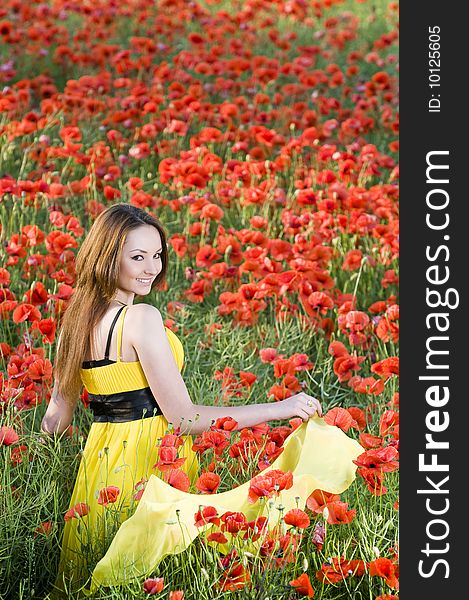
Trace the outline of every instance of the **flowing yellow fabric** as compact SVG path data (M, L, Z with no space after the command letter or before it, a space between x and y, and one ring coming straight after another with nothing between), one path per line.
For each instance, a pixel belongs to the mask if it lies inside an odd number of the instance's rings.
M220 515L227 511L242 511L250 521L258 516L277 512L270 503L260 500L253 504L248 501L249 481L232 490L217 494L205 495L186 493L172 487L152 474L134 515L121 525L107 552L94 569L89 594L95 592L99 586L119 585L136 577L148 577L165 555L183 552L201 531L196 527L194 516L201 506L214 506ZM316 489L339 494L349 487L355 477L356 466L352 462L363 450L359 443L350 438L339 428L327 425L322 418L313 418L299 427L286 439L283 452L264 473L276 469L293 472L293 485L290 489L281 491L275 504L284 506L284 513L292 508L304 508L308 496Z
M158 461L158 440L167 433L168 423L162 415L121 423L94 422L90 428L69 506L85 503L89 508L88 514L65 522L58 575L51 598L67 598L64 589L81 589L85 597L95 592L99 586L117 585L150 574L166 554L183 552L201 531L194 525L194 517L200 506L214 506L220 514L227 511L242 511L250 520L273 510L271 503L262 501L250 504L248 500L249 481L230 491L209 495L186 493L172 487L154 475L153 465ZM329 426L321 418L314 418L303 424L286 439L283 452L264 473L272 469L293 472L293 487L282 492L276 502L281 502L285 511L295 507L304 508L307 497L317 488L336 494L342 492L354 481L356 468L352 461L364 451L361 446L336 427ZM89 393L109 394L140 389L149 386L139 362L121 362L120 355L124 308L117 323L117 363L80 371L83 382ZM188 457L182 467L193 484L199 474L197 457L192 448L192 436L187 436L179 452L179 457ZM166 328L167 337L179 370L184 366L184 352L181 342L173 332ZM99 491L109 486L120 488L117 501L107 506L98 503ZM139 501L135 500L136 484L143 479L149 479ZM89 564L95 565L89 590L83 587L89 584Z

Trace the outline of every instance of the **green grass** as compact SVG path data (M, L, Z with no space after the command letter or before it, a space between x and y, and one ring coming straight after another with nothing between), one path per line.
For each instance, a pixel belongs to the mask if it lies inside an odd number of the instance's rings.
M219 295L227 289L226 280L214 281L213 288L201 304L189 302L184 294L190 285L185 276L186 267L196 268L194 258L187 256L180 260L170 248L169 290L148 295L144 300L159 307L164 318L174 318L185 350L184 379L194 403L210 405L224 402L221 381L214 379L215 372L230 366L237 377L240 371L252 371L258 379L242 397L231 397L226 405L245 404L269 401L269 390L276 382L272 366L261 362L258 349L273 347L286 356L304 352L314 364L313 370L296 373L304 391L321 399L325 413L330 408L377 405L366 431L379 436L379 418L398 389L397 377L390 377L381 396L371 397L354 393L347 384L338 382L327 346L335 338L349 346L347 338L336 329L330 340L309 322L296 292L287 292L283 295L298 306L298 312L285 320L276 320L275 297L265 298L267 305L251 327L234 327L232 317L218 315ZM55 578L64 520L92 416L80 403L72 420L79 434L43 441L39 432L52 382L45 383L35 408L16 412L10 402L0 414L0 425L13 425L20 433L20 442L11 447L0 446L0 600L45 599ZM306 570L314 587L316 599L342 599L373 600L382 593L396 594L381 577L351 577L337 584L321 584L315 577L322 564L335 556L370 561L379 556L390 556L398 538L398 511L393 507L398 497L398 473L385 474L386 495L372 496L359 478L340 498L358 513L349 525L328 525L323 549L317 550L311 540L313 528L322 517L313 516L293 562L277 570L266 560L250 556L241 543L237 545L243 561L251 569L251 585L234 592L220 592L215 585L220 582L219 553L198 539L182 554L165 557L153 575L164 578L166 588L154 598L167 600L170 590L184 590L186 600L236 599L247 600L293 600L299 597L288 583ZM320 45L321 50L331 50L331 58L319 53L314 69L325 69L333 61L345 72L350 51L370 52L376 39L397 28L384 0L362 3L347 0L326 10L313 27L276 12L274 6L257 17L272 16L282 38L294 29L297 36L286 53L280 54L264 30L258 29L251 54L276 57L283 63L295 61L298 46ZM371 303L399 293L396 284L384 290L381 281L387 269L398 271L397 259L387 265L380 260L379 241L371 236L345 233L335 224L328 244L338 251L326 268L334 279L335 290L356 295L357 310L367 311ZM90 199L106 203L97 180L82 194L73 194L53 202L40 192L33 203L24 193L19 197L6 193L0 201L0 261L5 266L10 256L5 245L27 225L36 224L47 235L56 229L49 221L49 208L56 204L67 214L75 215L86 233L92 223L83 206ZM5 133L0 136L0 173L18 180L38 179L39 161L34 158L41 134L49 134L51 146L62 146L59 131L72 117L63 110L52 116L40 131L11 138ZM52 59L57 40L49 45L47 57L18 52L15 58L16 75L9 86L47 72L60 92L64 90L68 80L94 74L97 65L59 65ZM286 234L279 207L270 195L263 205L225 207L221 225L228 231L250 228L249 218L259 214L269 220L265 236L294 243L294 235ZM171 201L189 191L161 183L157 168L162 156L154 154L142 161L131 160L111 185L122 192L122 202L131 199L125 184L132 175L144 179L144 191ZM6 268L12 277L9 287L18 303L25 302L25 294L41 280L51 296L59 286L45 266L25 269L32 254L48 255L45 243L26 249L26 255ZM323 38L314 38L328 17L341 15L348 10L359 19L355 37L343 49L329 48ZM286 191L287 205L292 207L299 167L311 170L336 169L336 162L319 164L313 149L306 154L293 155L291 164L275 173L275 184ZM169 45L168 53L155 54L155 63L166 61L170 65L179 52L192 49L186 35L193 31L204 33L204 25L197 20L178 23L182 34L162 36L157 40ZM160 7L151 4L149 21L137 26L132 18L118 18L108 43L129 49L131 35L145 35ZM163 205L156 210L169 235L188 234L190 225L200 219L185 207L178 213ZM368 376L373 362L398 354L398 344L373 338L369 348L350 348L366 358L359 375ZM87 168L71 158L53 159L44 180L57 176L64 185L87 175ZM78 120L85 152L100 141L107 143L106 129L100 128L106 113ZM287 98L277 120L265 125L291 139L302 133L290 128L286 109L303 100L310 109L318 110L308 89L299 99ZM380 122L381 105L367 113L377 121L374 128L364 137L382 153L389 154L388 143L397 136ZM15 324L11 319L0 319L0 341L17 349L30 329L30 323ZM100 589L94 598L109 599L146 598L140 580L121 587ZM373 268L366 261L359 271L347 272L340 269L346 252L358 248L378 262ZM228 459L221 472L225 488L245 481L256 466L255 460L233 475ZM250 102L258 91L272 96L297 78L282 74L274 83L244 91ZM173 157L190 148L190 141L207 123L195 116L186 135L177 139ZM70 9L60 25L72 34L86 28L86 20ZM246 152L234 154L229 143L207 145L225 163L233 158L246 161ZM0 114L0 129L32 110L39 112L40 102L33 92L30 104L15 115ZM359 76L346 83L352 86L370 79L381 67L361 59ZM315 92L340 99L344 109L354 109L353 99L340 97L341 89L319 85ZM362 176L357 184L366 189L388 182L389 169L383 167L381 176ZM385 61L383 69L397 77L396 65L386 62L387 56L398 51L396 42L378 53ZM212 223L206 238L190 238L190 243L217 245L217 223ZM217 4L199 3L209 13L233 9L234 3L224 0ZM217 203L216 185L225 176L216 174L197 195L210 191ZM45 357L53 361L55 345L43 344L38 335L32 346L44 349ZM11 464L12 451L19 445L28 446L20 464ZM215 108L231 97L212 92L206 98ZM181 301L186 307L173 317L166 310L170 301ZM56 317L55 302L40 307L42 318ZM53 525L50 535L35 534L36 527L49 520ZM127 74L149 85L152 79L150 71ZM218 76L205 76L186 70L204 85L213 83ZM125 154L134 142L131 131L118 124L114 127L130 139ZM0 49L0 62L5 62L13 51L6 43ZM8 382L8 357L0 357L0 371ZM207 342L206 328L214 323L223 325ZM325 315L337 323L338 311L336 306ZM100 558L90 550L89 569ZM205 469L213 457L208 452L201 464ZM335 109L319 121L339 117ZM314 235L314 228L302 228L303 235ZM251 275L242 275L240 284L251 282ZM242 74L238 80L244 84L252 74ZM264 177L253 177L252 186L258 185ZM157 140L175 138L165 132ZM161 109L167 109L170 101L166 96ZM68 266L60 259L55 270ZM358 439L358 432L352 429L347 434ZM110 63L109 69L114 79L118 76ZM222 58L233 58L236 54L226 52ZM164 82L163 93L167 94L169 82ZM110 98L120 94L111 88ZM238 124L241 131L251 124ZM140 123L151 121L151 114Z

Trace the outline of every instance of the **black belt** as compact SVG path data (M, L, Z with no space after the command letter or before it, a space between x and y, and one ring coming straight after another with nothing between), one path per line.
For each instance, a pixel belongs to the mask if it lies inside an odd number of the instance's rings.
M89 406L93 413L94 417L93 422L124 422L138 420L163 414L156 401L149 387L143 389L104 395L88 393L89 401Z

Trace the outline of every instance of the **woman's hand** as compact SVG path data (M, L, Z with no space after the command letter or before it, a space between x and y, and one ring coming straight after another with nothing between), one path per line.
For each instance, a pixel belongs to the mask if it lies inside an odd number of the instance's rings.
M303 392L300 392L278 403L281 414L280 418L287 419L293 417L299 417L306 421L315 415L322 416L322 408L319 400Z

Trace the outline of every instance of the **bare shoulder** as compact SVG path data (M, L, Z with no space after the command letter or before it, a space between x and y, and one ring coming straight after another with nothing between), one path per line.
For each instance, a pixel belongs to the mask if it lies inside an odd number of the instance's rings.
M162 316L158 308L150 304L140 303L129 307L126 314L127 328L132 342L137 341L143 337L141 336L147 337L149 332L153 335L158 335L159 332L164 334L164 326Z
M152 305L144 303L140 303L129 306L127 313L130 317L130 315L137 320L138 318L149 317L161 317L161 314L158 308Z

